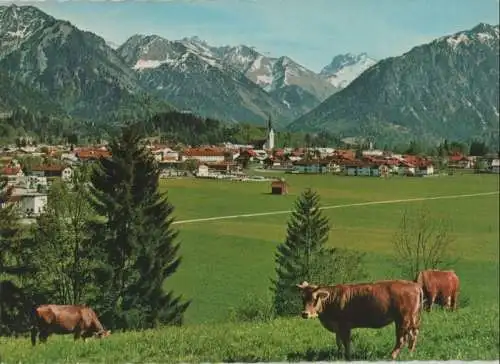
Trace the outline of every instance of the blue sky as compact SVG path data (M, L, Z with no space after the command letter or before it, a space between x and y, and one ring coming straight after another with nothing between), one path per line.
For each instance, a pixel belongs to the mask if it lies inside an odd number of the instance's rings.
M171 40L196 35L214 45L232 45L243 44L254 46L263 53L275 56L286 55L317 72L337 54L366 52L377 59L402 54L418 44L425 43L440 36L471 28L481 22L499 24L499 0L163 0L130 0L126 1L96 0L37 1L33 2L17 0L16 4L33 4L55 17L68 20L82 29L93 31L107 40L120 44L133 34L156 34ZM9 3L14 1L0 0Z

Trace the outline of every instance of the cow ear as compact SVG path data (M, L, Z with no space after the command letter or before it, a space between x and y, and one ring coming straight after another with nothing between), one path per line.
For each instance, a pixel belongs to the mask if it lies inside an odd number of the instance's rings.
M317 298L318 298L322 300L326 300L329 296L329 292L325 291L320 291L318 292L317 293Z

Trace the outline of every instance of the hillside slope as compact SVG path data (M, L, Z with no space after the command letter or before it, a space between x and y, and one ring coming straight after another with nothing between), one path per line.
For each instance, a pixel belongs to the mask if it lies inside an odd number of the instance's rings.
M265 123L270 114L279 126L287 123L299 114L254 82L245 75L245 65L242 57L238 58L240 63L236 62L237 57L232 50L216 49L199 40L190 38L179 41L171 41L155 35L149 36L135 35L118 48L119 53L129 66L136 70L143 86L154 94L168 100L181 109L187 109L204 116L232 121L247 121L261 124Z
M12 5L0 7L0 38L2 42L0 46L0 70L14 80L44 95L73 116L84 118L98 119L105 114L144 108L145 91L141 87L135 74L103 39L92 33L82 31L65 21L58 20L31 6L21 6Z
M416 137L437 140L442 138L465 139L479 135L492 135L499 131L499 27L480 23L475 28L437 39L431 43L416 47L402 56L382 60L363 73L343 90L324 101L320 106L291 123L288 128L292 131L304 130L311 131L326 129L342 133L346 136L374 136L379 140L390 138L397 140L411 139Z

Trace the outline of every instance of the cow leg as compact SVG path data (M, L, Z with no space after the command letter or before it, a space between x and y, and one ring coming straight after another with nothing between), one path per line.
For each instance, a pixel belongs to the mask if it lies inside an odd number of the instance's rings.
M457 309L457 303L458 293L454 293L452 297L451 307L453 311L456 311Z
M347 329L343 328L344 329L340 329L339 335L340 335L341 340L344 347L344 354L346 361L350 361L351 359L351 329Z
M36 326L32 326L31 331L31 340L32 346L35 346L36 344L36 339L38 334L38 330Z
M426 308L427 312L430 312L434 303L435 303L436 299L436 295L431 295L429 298L428 304Z
M409 328L407 338L409 351L412 352L415 350L417 339L419 333L419 329L418 326L413 326Z
M448 296L446 299L446 308L450 310L452 309L452 296Z
M39 341L42 343L46 343L47 340L49 336L49 332L45 331L40 331L39 336Z
M339 357L342 356L343 350L343 346L341 337L339 333L337 332L335 333L336 337L336 343Z
M396 341L395 346L391 354L393 360L395 360L399 354L401 350L401 349L404 345L406 340L405 340L408 334L408 330L403 326L403 323L396 322Z
M76 328L74 332L74 341L77 341L81 336L81 330L78 328Z

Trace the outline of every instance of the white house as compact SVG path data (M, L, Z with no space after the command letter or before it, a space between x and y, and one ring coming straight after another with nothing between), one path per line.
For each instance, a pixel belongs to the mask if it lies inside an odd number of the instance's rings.
M44 177L60 177L64 181L70 181L73 175L73 170L70 166L54 165L42 165L38 166L33 166L31 173L33 176Z
M500 173L500 159L493 159L491 163L491 172L494 173Z
M36 190L39 186L46 187L48 186L47 179L46 177L34 176L25 176L20 184L20 186L24 187L26 189L31 189Z
M383 150L373 149L369 149L367 150L363 150L362 153L363 156L376 156L380 157L384 155L384 151Z
M416 171L416 175L421 176L433 175L434 173L434 168L432 164L428 164L430 165L419 166Z
M66 182L71 181L73 176L73 169L69 167L65 167L61 172L61 179Z
M216 150L207 148L205 149L192 148L190 149L186 149L183 153L181 160L184 161L190 159L195 159L201 162L210 162L214 163L221 162L225 161L226 153L222 150Z
M27 193L21 196L20 206L21 212L29 216L37 216L42 213L46 206L48 201L47 194L32 192L31 193Z
M209 169L207 165L202 164L198 166L198 169L196 175L198 177L208 177L209 175Z
M401 175L415 175L415 166L412 164L405 162L401 162L398 169L398 174Z
M24 216L34 217L38 215L43 212L47 204L48 199L46 193L42 193L34 192L24 189L13 189L12 194L7 203L13 203L16 207L19 213Z
M66 163L73 164L78 162L78 157L74 154L76 153L62 153L61 156L60 160Z

